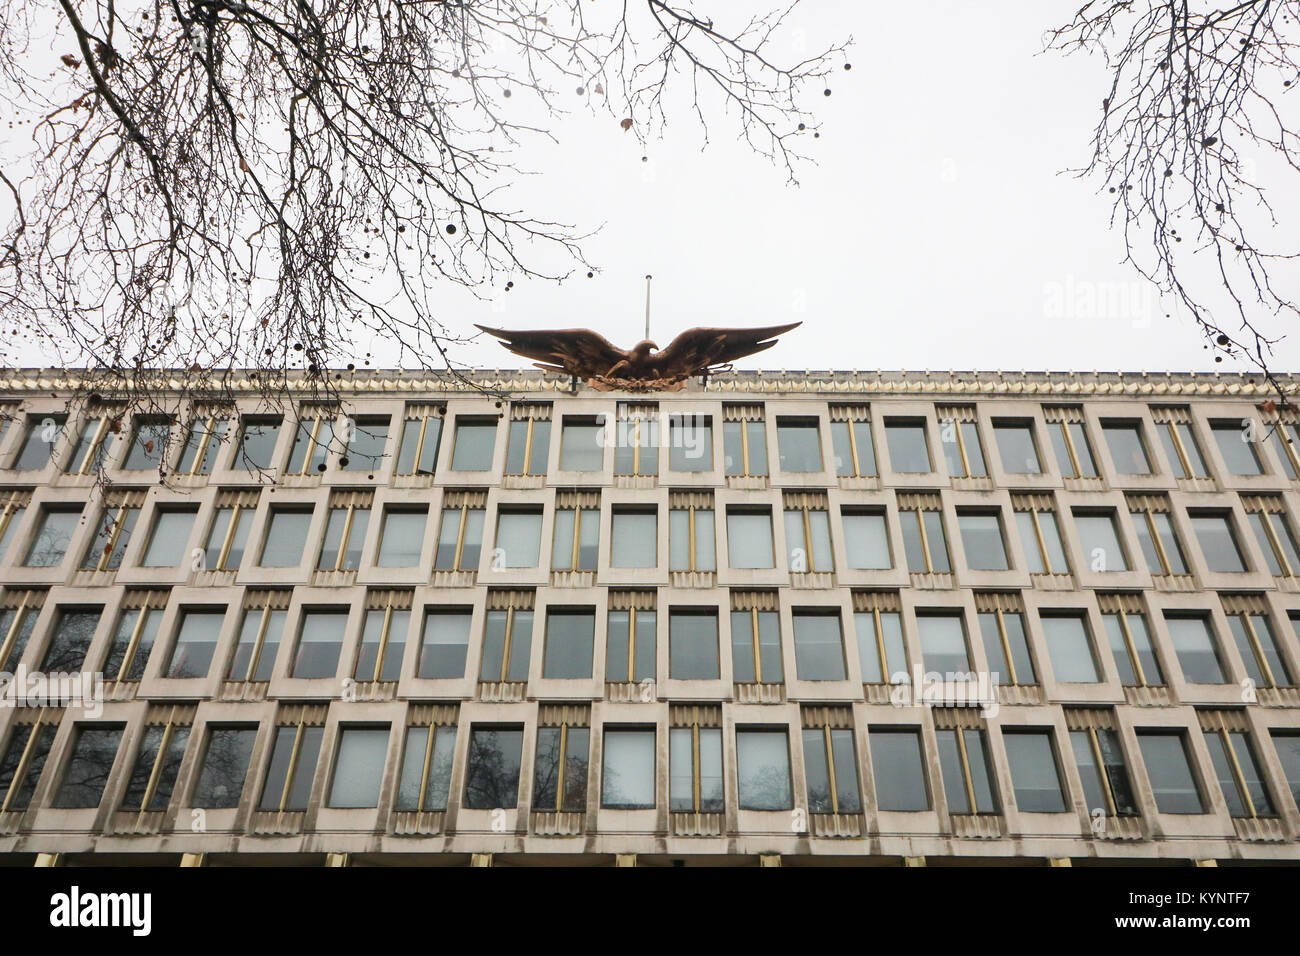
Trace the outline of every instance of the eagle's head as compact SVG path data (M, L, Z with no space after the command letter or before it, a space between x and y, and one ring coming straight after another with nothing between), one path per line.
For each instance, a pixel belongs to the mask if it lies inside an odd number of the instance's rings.
M658 351L658 347L656 343L650 340L643 340L633 347L631 351L632 356L638 360L643 361L648 358L652 350Z

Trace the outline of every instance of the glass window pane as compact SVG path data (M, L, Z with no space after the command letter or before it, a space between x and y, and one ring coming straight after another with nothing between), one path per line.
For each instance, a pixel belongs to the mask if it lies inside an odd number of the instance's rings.
M907 680L908 672L900 615L896 612L880 612L880 628L878 633L876 625L876 615L872 613L860 613L855 615L855 628L857 635L860 664L864 683L892 683L898 679ZM884 661L881 660L883 646Z
M965 675L971 671L962 619L956 615L941 615L921 614L916 617L921 646L923 665L927 673L942 675L947 679L958 679L949 675Z
M100 802L117 754L123 731L121 727L80 727L76 728L73 745L57 791L51 805L61 809L85 809L97 807Z
M292 567L300 565L312 518L312 512L308 510L272 510L267 528L265 542L260 563L264 567Z
M794 613L793 621L797 677L802 680L845 680L846 676L840 619L837 614Z
M1075 682L1084 683L1099 682L1099 678L1092 652L1085 622L1083 616L1065 615L1040 617L1055 678L1058 682L1067 683Z
M488 421L457 420L451 467L455 471L486 471L491 469L497 428L496 419Z
M1141 436L1140 426L1135 423L1103 423L1102 427L1118 474L1123 475L1140 475L1151 474L1151 468Z
M1246 425L1253 425L1252 419L1239 423L1216 423L1212 425L1212 432L1219 450L1230 473L1245 476L1262 474L1263 470L1252 440L1253 428L1248 430Z
M815 421L778 420L777 431L780 467L782 471L798 473L819 472L823 470L819 429L819 424Z
M854 569L883 570L892 568L892 556L887 531L886 516L882 513L844 512L842 516L846 557L849 568Z
M1237 545L1228 516L1215 514L1192 514L1189 518L1209 570L1224 573L1243 573L1247 570Z
M390 728L386 725L380 728L359 727L344 727L340 731L336 762L328 806L335 808L372 808L378 806L387 755Z
M923 811L931 808L926 784L919 732L904 730L880 730L872 729L869 734L870 749L876 788L878 808L882 811Z
M346 635L348 616L345 612L309 612L303 614L298 650L290 676L297 678L330 678L336 676L341 651Z
M81 508L74 510L46 510L42 512L40 524L24 561L26 567L55 567L61 564L80 522Z
M415 567L419 565L423 547L423 541L427 519L427 511L422 510L416 511L391 510L386 512L376 562L377 567ZM363 532L358 538L364 539Z
M717 616L713 613L694 613L679 611L672 611L669 618L670 658L670 678L677 679L717 680L720 675Z
M727 524L729 564L734 569L774 568L774 551L771 520L771 515L769 511L755 512L727 510Z
M471 621L471 613L456 611L430 611L426 616L416 677L424 678L459 679L464 677Z
M543 677L550 679L579 679L591 677L594 646L595 618L594 610L549 610L547 615L545 652L543 666Z
M208 611L190 612L183 613L166 676L170 678L198 678L207 676L219 639L224 619L224 611Z
M340 460L340 467L345 470L358 471L373 471L381 468L386 453L390 421L388 417L366 417L348 420L348 426L351 432L351 440Z
M1074 519L1083 556L1090 570L1098 572L1120 572L1129 570L1118 536L1112 514L1074 514Z
M274 452L278 442L281 425L281 419L247 418L242 421L240 446L237 451L232 467L255 471L270 471L274 466Z
M654 568L657 564L657 514L653 512L629 511L615 509L612 515L611 548L610 566L616 568Z
M688 416L670 418L669 468L674 471L697 472L709 471L713 468L711 421L708 417Z
M1158 809L1160 813L1198 814L1204 812L1201 796L1192 771L1183 736L1179 734L1138 732L1138 740Z
M196 786L188 804L193 807L211 809L224 809L238 806L245 783L257 734L256 726L210 726L206 748Z
M737 744L737 774L740 810L790 810L793 804L788 741L786 731L738 729L736 734Z
M973 570L1008 570L1009 564L1003 540L1000 519L997 514L983 514L958 512L958 521L968 567Z
M471 730L466 772L465 806L469 809L512 809L517 806L523 739L523 729L513 727L476 727Z
M1220 684L1226 681L1208 618L1200 617L1166 617L1166 626L1185 680L1195 684Z
M924 424L892 421L886 420L886 434L892 470L902 473L927 473L933 470L929 454Z
M607 729L604 734L604 752L601 801L602 807L614 809L647 809L655 807L655 731L651 729Z
M157 513L154 522L153 532L141 563L142 567L177 567L184 556L196 515L196 511L161 511Z
M1004 471L1010 474L1040 474L1042 470L1031 426L1026 423L994 422L994 431Z
M40 667L47 674L70 674L85 669L87 653L92 642L103 610L96 608L92 610L59 610L51 638Z
M1050 732L1016 732L1003 734L1017 805L1021 812L1064 812L1066 808Z
M456 733L456 726L412 727L407 729L397 801L397 810L445 810L448 799ZM425 793L423 801L419 798L423 785ZM430 753L429 744L431 733L434 737ZM426 777L426 759L428 764Z
M561 470L596 472L604 469L605 426L600 422L574 422L567 420L563 423L561 440L560 465Z

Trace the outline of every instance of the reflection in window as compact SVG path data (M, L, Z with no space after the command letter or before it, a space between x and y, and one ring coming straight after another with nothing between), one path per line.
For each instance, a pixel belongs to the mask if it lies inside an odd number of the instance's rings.
M1100 680L1092 650L1085 619L1082 614L1042 615L1040 619L1055 679L1062 683L1094 683Z
M122 465L123 470L155 470L160 469L172 422L165 418L141 417L137 419L131 442Z
M143 677L152 648L156 641L163 614L162 608L136 607L123 611L101 669L106 680L117 681L138 681Z
M1272 802L1248 734L1242 731L1230 731L1222 728L1216 731L1206 731L1205 738L1214 770L1231 816L1241 818L1273 817L1277 815Z
M669 677L674 679L717 680L720 676L717 614L712 609L700 611L693 610L672 609L669 615Z
M389 416L370 416L346 420L351 439L342 451L339 464L343 470L354 471L376 471L382 466L386 451L390 424Z
M189 738L190 728L169 723L164 725L150 725L145 727L134 765L128 780L120 810L157 811L165 810L170 802Z
M736 682L779 683L783 681L783 668L781 654L779 614L775 611L760 610L755 607L748 610L732 610L731 615L731 627L733 678Z
M312 511L297 509L271 509L260 563L261 567L296 567L301 563L304 549L312 519Z
M1159 731L1137 731L1138 741L1159 812L1177 814L1199 814L1205 812L1201 793L1196 781L1183 733Z
M464 806L468 809L512 809L517 806L522 753L523 727L474 726L471 730L467 759L465 799Z
M131 506L106 507L102 510L95 534L88 545L81 564L82 570L106 571L119 569L141 509Z
M885 426L892 470L901 473L930 473L933 469L926 438L924 422L899 419L886 419Z
M610 809L652 809L655 805L655 733L654 729L611 727L607 726L604 731L601 806Z
M1051 731L1047 730L1004 731L1003 736L1017 806L1021 812L1064 812L1066 808L1065 798L1061 783Z
M120 745L123 729L120 725L109 727L78 725L75 729L69 758L51 806L61 809L88 809L97 807L101 800Z
M61 564L68 550L72 537L79 525L81 513L81 506L74 509L62 509L48 508L41 512L39 525L23 563L28 567L55 567Z
M207 675L219 639L224 618L224 610L212 611L185 611L182 615L170 662L166 670L167 678L199 678Z
M225 809L237 807L243 791L257 734L257 725L234 725L226 726L209 724L208 728L207 743L194 792L188 802L191 807L210 809Z
M1130 782L1118 735L1113 729L1089 727L1088 729L1071 731L1069 737L1083 787L1089 815L1100 808L1108 816L1134 816L1139 812Z
M743 810L790 810L793 804L788 737L786 730L738 728L736 732L737 772L739 807Z
M274 455L282 422L280 418L256 417L245 417L241 423L241 438L233 466L237 468L242 467L250 471L270 471L274 466Z
M421 678L442 679L462 679L465 675L465 667L472 616L469 611L453 609L430 610L426 615L416 676Z
M701 727L696 723L689 727L674 727L670 729L669 753L670 773L670 810L674 812L713 813L722 812L724 807L722 764L722 731L717 728Z
M277 727L271 756L258 809L280 811L305 811L308 806L323 737L323 727L302 724Z
M50 641L39 669L47 674L79 672L85 668L87 653L92 642L102 613L102 608L81 610L59 609Z
M290 673L290 677L311 679L335 677L339 660L346 633L348 614L344 611L304 612L296 655Z
M0 811L22 811L28 809L58 730L58 724L47 719L31 723L12 723L8 744L0 761Z
M740 510L728 508L727 513L728 554L730 566L734 569L747 569L770 568L775 567L771 517L770 510Z
M795 611L792 616L797 675L800 680L844 680L847 676L845 666L842 632L838 613L825 613L810 611Z
M803 747L808 797L808 810L812 813L859 813L862 809L857 770L857 763L852 729L823 726L803 729Z
M61 436L67 419L65 415L48 415L44 416L28 416L27 427L23 443L11 467L19 471L30 471L44 469L50 462L54 446Z
M1226 681L1216 638L1213 634L1208 616L1170 616L1166 615L1166 627L1185 680L1194 684L1220 684Z
M204 475L211 474L214 468L221 443L225 438L229 422L225 419L212 416L194 418L190 426L177 468L179 474L194 475Z
M555 812L578 812L586 809L590 732L588 728L563 725L538 727L532 806L532 811Z
M239 505L231 507L220 507L215 510L204 553L204 568L208 570L238 570L245 552L249 530L253 521L253 516L249 508Z
M396 809L406 811L438 811L446 809L449 795L457 729L455 725L445 726L413 726L407 728L404 745L402 769L396 800Z
M543 672L543 677L550 679L582 679L591 677L594 649L595 615L594 609L550 609L547 614Z
M378 806L390 734L389 725L378 727L340 727L336 761L327 805L332 808L372 808Z
M528 679L530 659L530 648L534 617L533 610L506 608L487 610L483 650L480 672L480 680L488 682L509 681L524 681Z
M950 812L958 814L980 813L984 814L997 813L999 808L993 783L986 741L983 732L974 728L936 729L936 734L942 778Z
M794 473L822 472L824 466L822 457L819 422L814 419L777 418L777 433L780 467L782 471Z
M872 728L869 734L870 750L876 788L878 810L884 811L922 811L931 809L923 762L920 734L913 730Z

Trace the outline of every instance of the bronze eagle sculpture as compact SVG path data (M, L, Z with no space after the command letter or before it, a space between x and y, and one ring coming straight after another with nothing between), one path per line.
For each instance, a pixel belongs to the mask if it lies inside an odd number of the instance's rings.
M586 380L590 386L601 390L620 389L639 391L680 389L694 374L706 374L737 359L765 350L776 344L776 337L797 327L800 321L783 325L748 328L694 328L681 333L662 351L654 341L645 340L628 350L619 349L599 334L589 329L537 330L504 330L475 325L481 330L501 339L504 347L516 354L536 360L534 364L543 370L563 372Z

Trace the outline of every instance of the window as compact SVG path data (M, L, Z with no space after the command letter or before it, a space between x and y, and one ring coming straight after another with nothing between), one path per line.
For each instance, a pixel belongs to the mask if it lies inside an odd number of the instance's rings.
M1208 616L1166 616L1166 627L1185 680L1194 684L1220 684L1226 682L1217 640L1213 633Z
M0 563L4 560L18 529L31 497L30 492L23 492L16 490L11 490L8 495L3 507L0 511Z
M344 611L308 611L303 613L296 656L289 676L302 679L332 678L336 675L340 656L347 629L348 613Z
M669 468L674 471L691 472L703 472L712 470L713 466L711 417L705 416L672 416L670 420Z
M949 680L963 679L971 670L963 620L959 614L917 613L917 626L921 649L923 666L928 674L938 674Z
M740 810L790 810L793 806L793 799L787 730L738 728L736 732L737 772L739 804Z
M1129 496L1129 506L1133 517L1134 527L1150 573L1157 576L1174 575L1184 575L1188 573L1183 551L1169 514L1169 506L1166 498L1154 496Z
M789 566L792 573L829 572L834 570L830 533L829 515L825 499L806 493L795 493L788 496L784 513L784 524Z
M818 419L777 418L777 432L780 467L782 471L794 473L821 472L824 467Z
M477 571L480 561L485 508L472 506L467 496L459 503L445 503L442 509L440 527L434 566L435 570Z
M1062 683L1092 683L1100 680L1084 615L1080 614L1041 615L1041 622L1055 679Z
M375 471L381 467L385 458L391 419L387 416L368 416L345 420L347 441L339 459L340 468L347 471Z
M770 509L752 510L727 508L728 555L730 566L734 569L748 569L771 568L775 567L771 517Z
M843 639L839 615L835 612L829 613L811 610L795 610L792 615L797 677L801 680L846 680L846 675Z
M672 727L669 732L670 808L671 812L702 813L721 813L724 809L724 798L722 764L722 732L720 728L702 727L697 723L689 727Z
M984 512L959 510L957 514L959 530L962 540L968 568L972 570L1008 570L1010 566L1004 542L1000 512Z
M1269 621L1264 598L1254 596L1228 596L1223 597L1228 624L1248 677L1258 686L1274 687L1293 685L1292 675L1282 655Z
M759 477L768 475L766 428L761 407L740 406L735 413L746 417L739 420L726 420L723 425L724 463L725 475L730 476ZM733 408L726 408L728 415L732 414Z
M983 732L974 728L940 728L936 732L941 772L950 814L991 814L999 812L999 808L991 774L987 745Z
M844 543L848 567L857 570L887 570L893 568L892 551L888 535L886 516L883 511L843 509L841 513Z
M937 495L932 496L926 495L909 500L901 495L899 515L909 573L952 573L947 542Z
M195 509L158 509L155 514L152 531L141 562L141 567L178 567L186 553L186 549L197 514Z
M8 744L0 761L0 812L27 810L30 804L56 735L58 727L57 722L39 721L32 723L12 723Z
M587 472L598 472L604 469L605 424L602 418L584 418L564 417L562 425L560 460L560 470Z
M1030 574L1068 574L1070 569L1061 538L1057 517L1050 504L1050 498L1046 496L1013 496L1012 501L1016 522Z
M714 514L713 507L699 507L693 503L670 507L670 571L712 572L716 570L716 556Z
M238 806L245 784L257 733L256 725L209 725L206 746L197 782L188 803L191 807L209 809L230 809Z
M43 469L50 463L54 446L61 434L68 417L64 415L46 415L44 416L28 416L25 436L21 447L11 467L19 471L31 471Z
M606 726L604 733L604 745L601 807L611 809L651 809L655 807L655 731L651 729L612 727Z
M1100 573L1129 571L1125 554L1119 540L1113 512L1091 513L1074 511L1074 521L1081 549L1090 570Z
M229 507L219 507L214 510L212 523L204 551L204 568L214 571L236 570L240 567L245 552L249 530L253 521L251 508L240 504Z
M297 567L301 562L312 518L312 510L271 508L260 563L261 567Z
M873 767L878 809L882 811L924 811L931 808L925 776L920 734L916 730L872 728L869 734L870 750Z
M610 567L615 568L655 568L657 564L657 511L639 508L613 508L612 515L610 550Z
M161 606L155 607L147 605L124 609L101 669L107 681L138 681L143 677L151 651L156 641L163 614ZM165 591L161 596L159 604L165 603L166 597Z
M885 419L885 425L887 444L893 471L903 473L928 473L933 471L923 420L897 419Z
M896 677L907 678L909 671L906 654L900 613L895 609L880 606L881 601L873 601L874 607L855 613L855 627L863 683L893 683Z
M465 667L472 616L468 610L440 609L429 611L426 615L416 676L420 678L439 679L462 679L465 674Z
M1190 411L1185 408L1152 409L1165 451L1175 477L1179 479L1204 479L1210 477L1201 450L1191 423Z
M123 731L121 726L91 726L77 725L74 730L71 753L52 803L53 807L61 809L87 809L97 807L101 800L119 749Z
M1235 476L1248 476L1264 474L1262 465L1254 446L1255 421L1248 418L1239 422L1231 421L1227 422L1217 421L1211 423L1211 431L1229 473Z
M226 419L210 415L195 417L190 425L182 452L177 467L178 473L188 475L207 475L212 473L218 456L220 445L225 439L229 423Z
M1204 812L1204 805L1187 750L1185 736L1179 732L1137 730L1137 738L1159 812L1175 814L1199 814Z
M1218 573L1245 573L1247 569L1239 547L1229 513L1199 512L1189 512L1189 518L1209 570Z
M985 477L988 473L974 407L960 408L942 408L938 410L941 442L948 474L953 477Z
M656 612L652 609L611 609L608 616L607 659L606 681L621 682L654 680L656 676Z
M1066 808L1065 798L1061 784L1051 730L1017 730L1003 732L1003 738L1011 774L1016 803L1021 812L1064 812Z
M671 609L669 615L669 635L670 679L717 680L720 676L717 615L714 609Z
M1005 609L996 603L991 610L981 610L978 616L983 645L989 666L1000 682L1015 685L1032 685L1037 683L1037 677L1028 645L1022 614L1017 610Z
M104 571L119 569L140 512L139 506L106 505L102 511L95 535L91 538L81 564L82 570Z
M596 569L599 544L600 511L598 507L557 507L555 513L555 524L552 555L552 571L589 571Z
M46 674L69 674L81 671L86 665L87 652L93 641L103 608L83 609L60 608L57 612L55 622L50 639L39 669Z
M547 472L551 423L548 419L530 417L511 420L508 437L505 470L506 475L523 475L544 476ZM530 407L526 406L521 411L528 412ZM549 406L544 412L549 415Z
M359 681L396 681L400 679L411 615L408 607L395 607L391 603L382 608L371 607L365 611L361 641L354 670L354 678Z
M1273 817L1277 815L1272 802L1248 734L1243 731L1233 731L1221 728L1205 731L1205 739L1213 767L1231 816L1241 818Z
M385 510L376 559L376 567L409 568L419 566L423 547L423 543L428 517L427 509L403 509L391 508ZM540 513L536 517L538 526L537 533L540 538ZM536 552L534 548L534 566Z
M659 473L659 427L656 408L619 405L618 433L615 451L614 474L624 476L653 476Z
M1126 686L1151 686L1165 684L1164 676L1147 628L1145 617L1138 607L1139 599L1126 595L1099 595L1102 606L1102 621L1122 684Z
M756 605L746 610L732 610L730 619L731 625L733 676L735 681L743 683L781 683L783 679L783 667L781 653L779 615L776 610L761 610Z
M56 567L61 564L68 550L71 540L79 525L81 513L81 505L73 508L43 508L40 514L38 527L23 563L28 567Z
M1287 783L1292 792L1293 800L1300 806L1300 733L1273 730L1270 734Z
M402 769L396 800L396 808L400 811L440 811L446 809L449 795L457 729L454 725L446 726L412 726L407 728L404 745Z
M1003 468L1009 474L1037 475L1042 473L1042 467L1033 431L1032 423L1028 421L994 420L993 427Z
M832 420L830 426L836 475L843 477L873 477L878 475L871 425L866 409L847 406L831 407Z
M1062 476L1070 478L1097 478L1098 474L1084 423L1082 409L1077 407L1059 406L1043 408L1048 421L1048 429Z
M534 613L531 609L510 607L504 609L498 608L487 610L482 660L480 670L480 680L487 682L512 681L527 681L529 674L531 639L534 622Z
M258 808L264 811L303 811L307 809L323 738L323 727L300 724L277 726L271 756Z
M331 571L355 570L359 568L371 511L368 494L361 503L353 499L340 506L338 498L329 510L325 530L317 563L317 570ZM353 495L344 492L342 499L352 499ZM423 530L422 523L419 530L422 536Z
M290 474L316 475L326 470L328 457L335 442L336 410L323 408L310 415L305 407L298 425L286 472ZM349 436L345 430L343 441Z
M274 468L274 456L279 437L282 421L279 417L244 417L241 422L241 436L238 452L235 461L237 465L241 463L248 471L268 471Z
M1142 436L1140 423L1131 421L1102 421L1102 428L1118 475L1145 475L1153 473Z
M115 433L120 427L116 418L111 422L107 414L101 414L86 417L82 423L79 437L64 465L64 473L76 475L94 474L103 470L110 433ZM42 428L42 437L49 433L49 444L51 448L61 432ZM44 467L43 461L38 467Z
M380 727L341 726L339 732L339 740L328 804L330 808L373 808L378 806L386 761L390 730L388 724Z
M549 679L580 679L592 677L595 625L595 609L548 609L547 615L543 669L543 677Z
M1290 577L1300 573L1300 555L1280 496L1243 496L1243 504L1247 513L1247 518L1271 574L1276 577Z
M137 418L129 447L122 465L123 470L157 470L161 468L163 456L171 429L171 419L141 416Z
M1275 421L1266 424L1269 439L1286 475L1293 480L1300 478L1300 451L1297 447L1297 442L1300 442L1300 423Z
M590 728L563 725L557 726L538 727L532 805L533 812L578 812L586 809L590 742Z
M1139 814L1138 806L1132 788L1118 734L1111 728L1089 726L1085 729L1070 730L1069 738L1083 788L1089 816L1099 809L1110 817L1134 816Z
M452 471L489 471L492 467L497 427L497 418L490 419L457 417L455 427L451 467Z
M861 813L862 807L852 729L823 725L815 728L804 728L802 735L809 813Z
M224 610L188 610L183 612L169 664L165 672L167 678L199 678L207 675L219 639L224 618Z
M244 613L238 640L227 675L229 681L268 681L272 675L282 639L287 612L282 608L273 607L268 603L261 607L250 607ZM286 593L283 603L288 604Z
M189 726L177 726L169 722L165 724L151 724L146 726L125 791L120 810L156 811L165 810L170 802L190 735Z
M396 470L397 475L434 475L442 426L442 419L429 409L408 408L403 428Z

